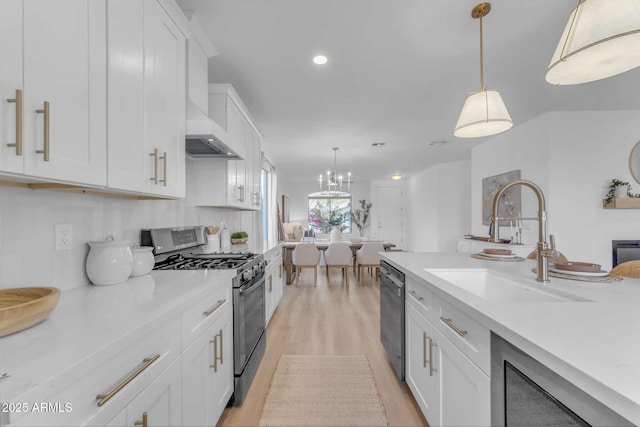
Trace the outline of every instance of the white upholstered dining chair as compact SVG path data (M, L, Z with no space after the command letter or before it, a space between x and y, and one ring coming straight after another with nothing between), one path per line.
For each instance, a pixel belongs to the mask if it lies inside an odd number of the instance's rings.
M327 283L329 284L330 276L330 268L340 268L347 287L349 286L349 269L353 262L353 253L348 243L340 242L336 242L330 244L324 253L324 257L326 268Z
M298 286L300 275L303 268L314 268L314 286L317 286L317 270L320 259L320 252L314 244L306 243L298 243L292 253L292 261L295 266L296 276L295 285Z
M384 245L380 242L365 242L360 249L356 250L357 270L357 279L359 283L363 268L374 268L377 281L380 264L380 257L379 252L384 252Z

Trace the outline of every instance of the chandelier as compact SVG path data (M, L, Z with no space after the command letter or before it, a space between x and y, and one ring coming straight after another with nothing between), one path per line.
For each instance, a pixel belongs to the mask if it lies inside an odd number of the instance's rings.
M319 176L319 180L320 191L331 191L329 192L343 191L343 184L345 183L344 176L337 173L337 155L338 147L333 147L334 153L334 161L333 170L327 170L326 180L321 173ZM347 191L350 191L351 179L351 172L348 172L346 178L346 183Z

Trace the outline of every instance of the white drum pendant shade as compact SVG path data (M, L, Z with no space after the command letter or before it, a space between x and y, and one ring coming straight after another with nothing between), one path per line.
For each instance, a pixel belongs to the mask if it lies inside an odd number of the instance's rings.
M466 98L454 130L454 135L458 137L467 138L481 137L500 133L509 129L513 126L513 122L501 97L497 90L481 90L481 91L469 93Z
M545 75L547 82L558 85L580 84L612 76L632 69L640 65L640 0L582 0L571 14L568 22Z

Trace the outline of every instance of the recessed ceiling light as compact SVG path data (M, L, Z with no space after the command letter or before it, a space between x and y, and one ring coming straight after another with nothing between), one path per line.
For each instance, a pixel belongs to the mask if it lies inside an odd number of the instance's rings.
M318 65L323 65L327 63L328 62L328 58L326 56L322 55L318 55L313 58L313 62Z
M391 179L394 180L400 180L402 179L402 175L398 173L391 175Z

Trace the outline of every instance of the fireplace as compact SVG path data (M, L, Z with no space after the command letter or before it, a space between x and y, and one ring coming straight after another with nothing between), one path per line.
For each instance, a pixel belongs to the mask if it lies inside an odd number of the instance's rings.
M640 260L640 240L612 240L612 268L618 265L627 261L636 260Z

